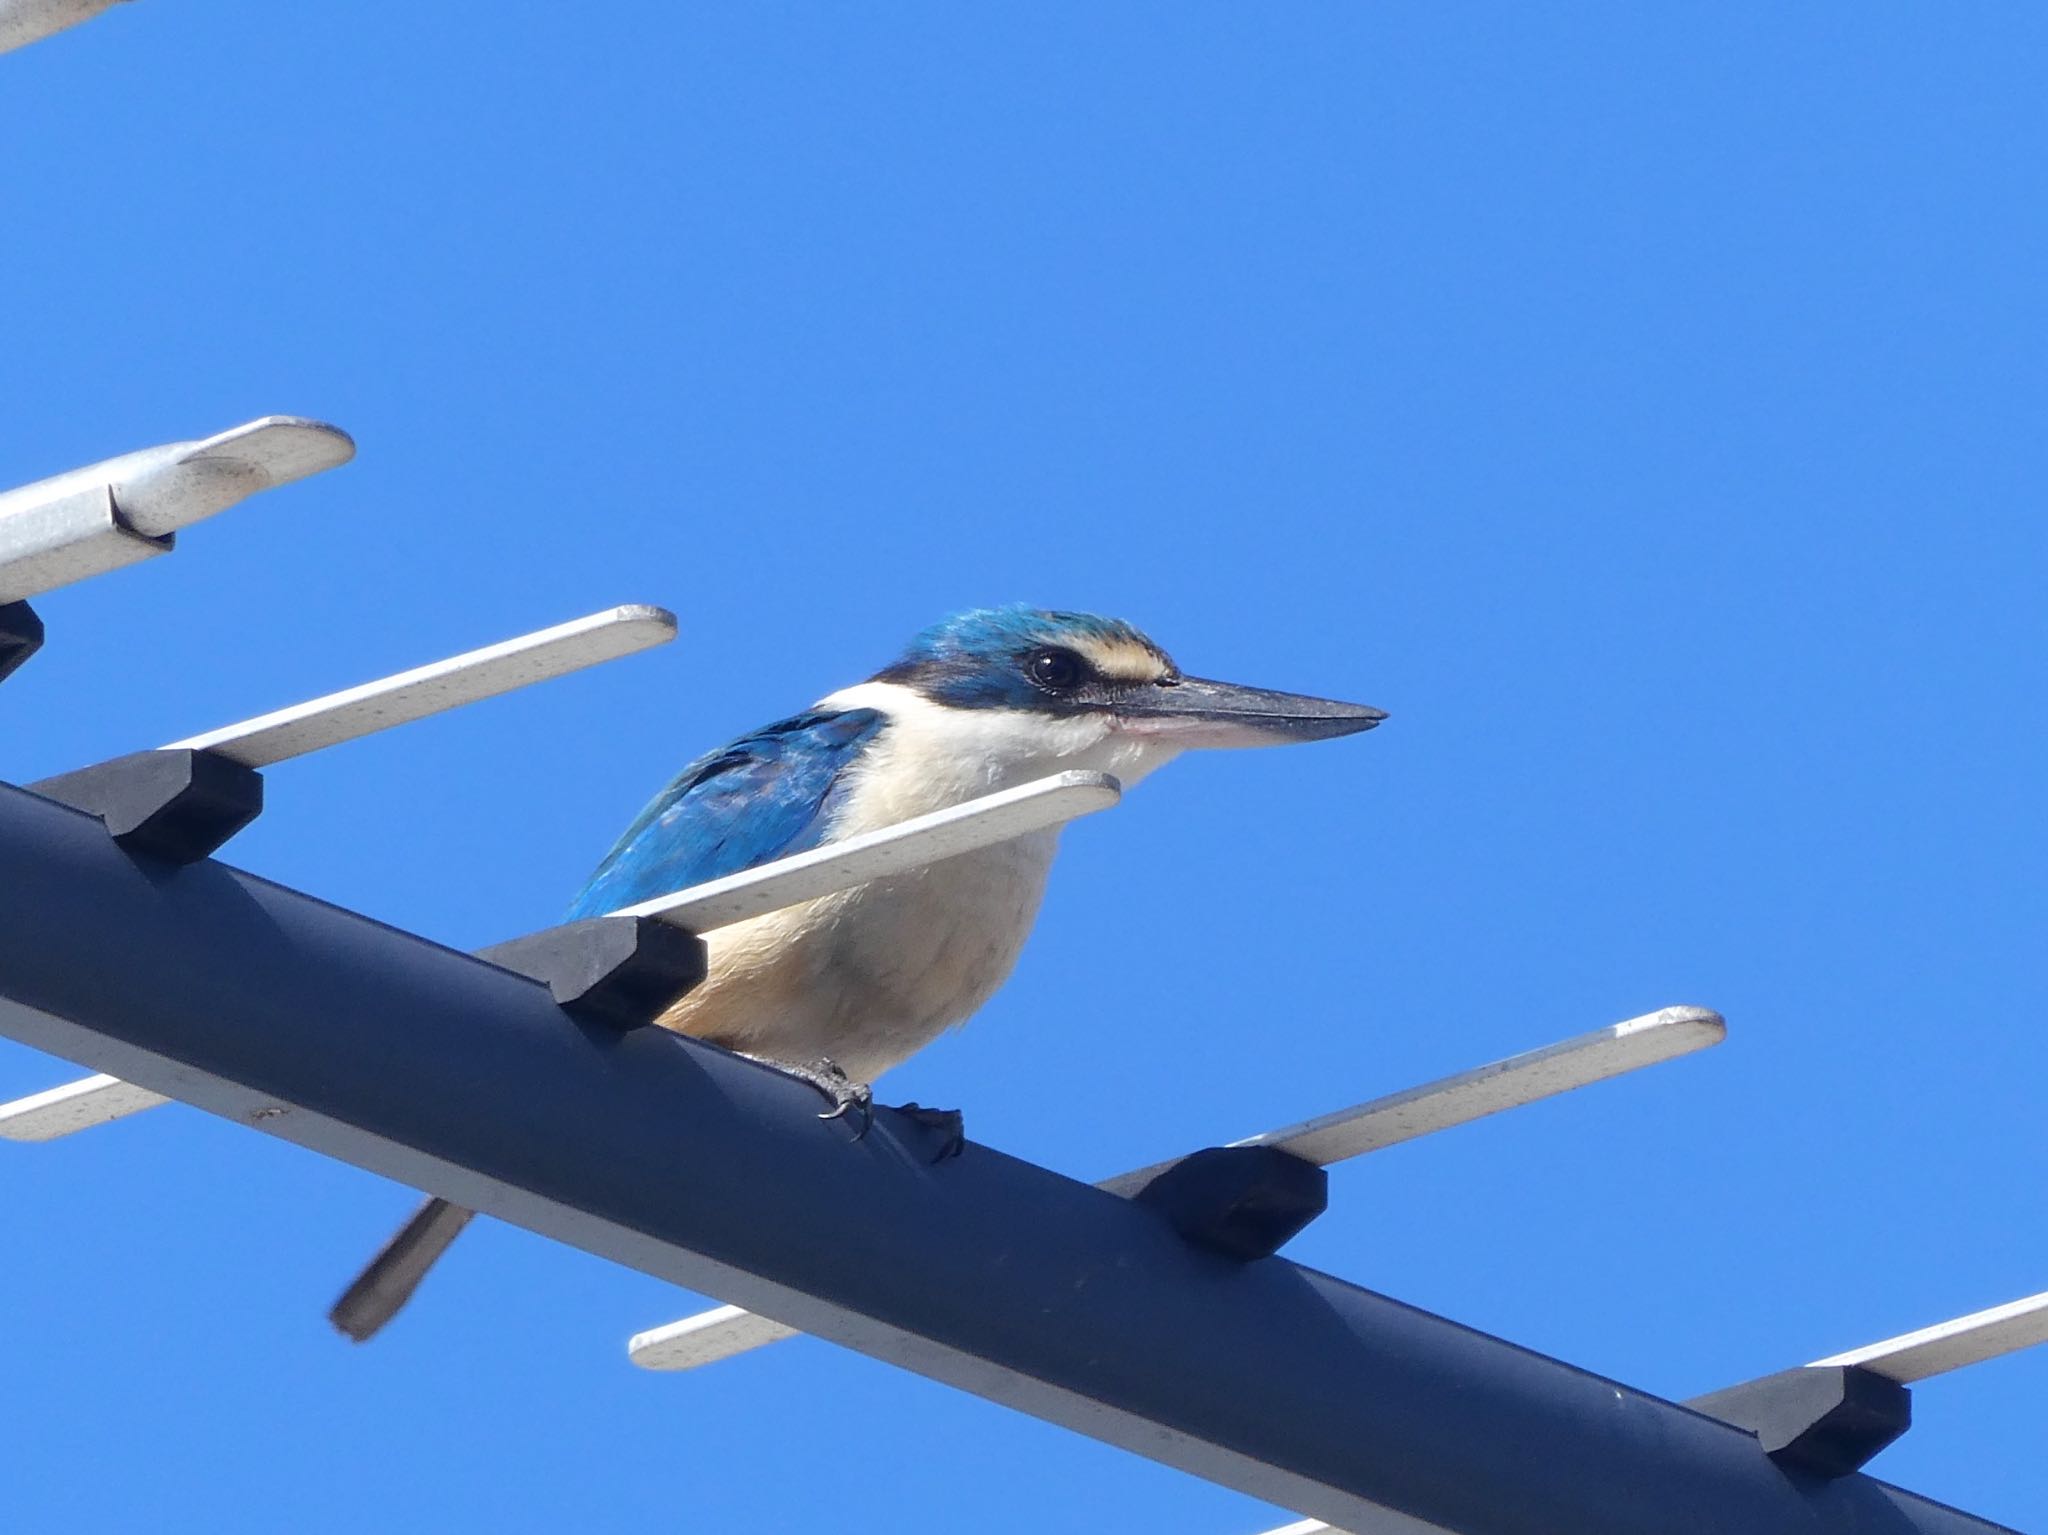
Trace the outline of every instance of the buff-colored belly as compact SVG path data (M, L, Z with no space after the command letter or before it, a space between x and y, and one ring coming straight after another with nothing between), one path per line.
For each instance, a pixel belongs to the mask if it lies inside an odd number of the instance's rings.
M664 1025L738 1050L802 1064L830 1057L856 1079L870 1081L979 1008L1007 978L1035 919L1057 833L1041 833L710 933L708 979L661 1019Z

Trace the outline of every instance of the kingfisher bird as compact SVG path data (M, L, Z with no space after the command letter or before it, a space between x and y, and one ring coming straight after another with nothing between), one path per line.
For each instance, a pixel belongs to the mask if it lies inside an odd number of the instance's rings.
M1376 708L1187 677L1161 647L1123 620L1015 605L961 612L927 629L881 672L689 763L630 824L569 907L569 919L593 917L1039 778L1074 769L1106 772L1128 787L1187 749L1281 745L1370 730L1387 716ZM1006 980L1032 927L1059 836L1052 828L708 932L706 978L657 1020L664 1026L790 1071L826 1093L833 1116L868 1104L869 1083L978 1010ZM473 1213L436 1197L424 1204L335 1304L329 1319L354 1340L365 1341L399 1309Z

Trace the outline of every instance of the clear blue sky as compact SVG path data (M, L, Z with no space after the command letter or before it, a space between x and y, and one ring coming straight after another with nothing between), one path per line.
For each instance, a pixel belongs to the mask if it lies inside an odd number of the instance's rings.
M1297 1258L1645 1388L1685 1396L2048 1286L2042 1204L2043 534L2048 20L2030 8L1901 6L497 5L150 0L0 61L0 484L278 411L330 418L359 439L355 464L194 529L175 557L44 599L50 647L1 694L0 776L30 779L626 600L672 606L683 637L662 653L273 771L268 812L230 851L237 863L458 946L549 923L619 828L683 759L875 669L912 630L955 606L1018 599L1129 616L1199 673L1360 699L1393 712L1383 730L1319 748L1184 761L1070 835L1043 921L1014 981L978 1019L885 1082L886 1096L962 1104L976 1139L1086 1177L1244 1134L1678 1001L1723 1009L1732 1035L1717 1052L1343 1167ZM21 1528L791 1530L872 1518L968 1530L1251 1534L1281 1517L1241 1497L819 1343L795 1343L691 1377L632 1371L622 1340L700 1304L652 1280L500 1225L468 1236L389 1335L356 1350L323 1323L333 1292L412 1202L410 1191L180 1107L0 1161L11 1256L0 1268L0 1486ZM1875 1470L2020 1527L2048 1527L2048 1350L1922 1387L1916 1427ZM7 1045L0 1091L39 1090L71 1069Z

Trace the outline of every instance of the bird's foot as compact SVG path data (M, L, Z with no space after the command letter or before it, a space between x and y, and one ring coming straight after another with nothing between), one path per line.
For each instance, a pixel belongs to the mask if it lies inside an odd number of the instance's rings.
M853 1139L859 1140L865 1137L873 1123L872 1091L868 1084L852 1081L844 1070L829 1057L822 1057L810 1067L812 1081L834 1106L817 1117L824 1120L838 1119L853 1113L858 1114L858 1126Z
M872 1090L868 1084L854 1081L837 1062L826 1056L806 1065L738 1051L745 1058L807 1083L827 1099L832 1107L817 1117L826 1121L855 1115L857 1122L854 1140L864 1139L873 1123ZM959 1156L965 1147L964 1120L960 1110L927 1108L912 1101L894 1110L925 1130L935 1132L939 1145L930 1160L935 1163Z
M922 1127L937 1132L940 1138L939 1148L930 1160L935 1163L959 1156L964 1149L965 1143L963 1114L959 1110L926 1108L912 1101L894 1110Z
M828 1120L857 1115L858 1125L854 1139L864 1138L872 1124L872 1092L868 1084L854 1081L833 1059L822 1057L807 1065L739 1052L747 1058L805 1082L822 1094L833 1107L817 1117Z

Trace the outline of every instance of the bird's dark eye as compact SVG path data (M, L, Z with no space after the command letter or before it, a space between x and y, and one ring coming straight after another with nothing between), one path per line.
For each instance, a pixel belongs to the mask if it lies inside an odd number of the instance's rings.
M1083 673L1083 664L1073 652L1061 649L1045 649L1033 653L1027 661L1026 670L1031 681L1048 690L1063 691L1072 687L1080 681Z

